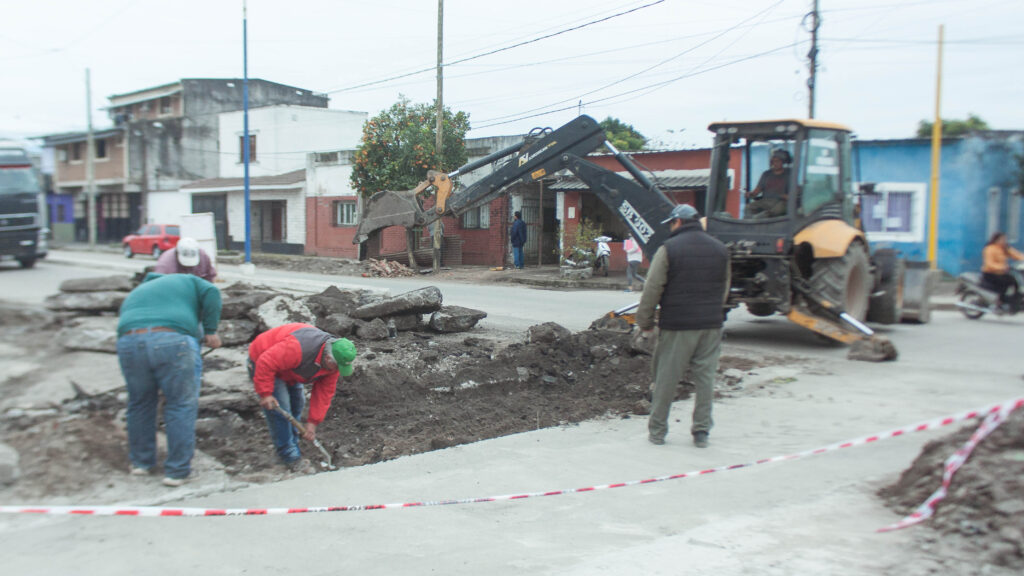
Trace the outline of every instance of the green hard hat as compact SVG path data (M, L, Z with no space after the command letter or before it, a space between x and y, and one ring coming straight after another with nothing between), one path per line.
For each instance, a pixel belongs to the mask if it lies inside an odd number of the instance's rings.
M357 351L355 346L351 341L346 338L341 338L331 342L331 351L332 355L339 367L339 371L344 378L352 374L353 370L352 361L357 357Z

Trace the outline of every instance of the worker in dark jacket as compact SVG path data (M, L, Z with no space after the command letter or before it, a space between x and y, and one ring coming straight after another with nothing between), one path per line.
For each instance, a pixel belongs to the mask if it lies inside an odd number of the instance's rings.
M729 285L729 256L725 246L703 230L697 210L687 204L679 204L662 224L670 224L671 235L657 251L652 259L636 317L643 338L654 338L654 312L656 306L660 307L657 342L652 362L652 372L654 379L649 427L649 440L655 444L664 444L668 428L668 417L678 384L690 368L697 389L691 431L694 444L701 449L708 445L708 436L713 424L711 413L714 381L718 366L723 320L723 308Z
M282 462L291 467L300 466L301 455L297 442L297 435L289 421L275 410L279 407L301 421L304 404L304 383L312 384L308 418L301 436L310 441L314 440L317 427L325 418L340 376L347 377L353 373L352 362L356 356L356 348L349 339L335 337L308 324L292 323L273 328L259 335L249 346L249 370L260 405L264 409L272 440Z
M128 393L127 426L131 475L149 475L156 464L156 415L159 393L164 395L163 414L167 440L167 454L164 466L164 484L173 487L182 485L188 476L195 445L195 423L197 415L201 373L200 336L210 348L218 348L222 343L216 334L222 306L219 290L212 284L196 276L179 274L165 275L151 273L129 294L121 305L118 326L117 355Z
M513 250L513 260L515 269L523 269L524 265L524 246L527 240L527 236L526 225L522 219L522 215L519 210L514 213L514 220L511 228L510 239Z

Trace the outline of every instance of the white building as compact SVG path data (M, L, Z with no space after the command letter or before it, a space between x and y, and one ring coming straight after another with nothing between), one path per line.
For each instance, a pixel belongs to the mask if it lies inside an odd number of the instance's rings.
M350 171L348 151L357 148L368 113L286 105L249 110L250 153L250 245L257 250L281 253L302 253L307 242L307 229L315 231L318 227L311 217L315 212L315 198L327 196L354 196L348 181ZM220 177L194 182L182 187L181 195L193 212L214 211L219 246L239 249L245 242L243 135L243 112L230 112L219 115ZM311 214L307 227L307 212Z
M269 176L282 174L306 167L307 153L336 150L353 149L359 144L363 126L368 117L368 113L289 105L279 105L249 110L250 176ZM241 111L219 114L220 166L219 177L244 177L243 151L244 119Z

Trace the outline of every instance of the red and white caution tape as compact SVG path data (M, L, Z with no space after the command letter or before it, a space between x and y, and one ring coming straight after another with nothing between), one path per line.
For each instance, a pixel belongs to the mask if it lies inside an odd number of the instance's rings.
M1000 425L1013 410L1021 405L1018 403L1013 405L1004 405L997 410L990 412L964 445L960 448L944 462L943 475L940 487L919 506L915 511L898 522L889 526L878 529L878 533L897 530L923 522L932 516L938 503L946 496L954 474L961 468L978 444Z
M215 516L270 515L417 508L421 507L519 500L539 497L591 492L608 489L628 487L681 479L818 455L842 449L865 445L911 433L939 428L985 415L1000 413L1007 414L1024 405L1024 397L982 408L926 421L881 433L829 445L797 453L772 457L746 463L730 465L652 478L578 488L474 498L382 504L294 508L194 508L93 506L0 506L0 513L63 515L109 516Z

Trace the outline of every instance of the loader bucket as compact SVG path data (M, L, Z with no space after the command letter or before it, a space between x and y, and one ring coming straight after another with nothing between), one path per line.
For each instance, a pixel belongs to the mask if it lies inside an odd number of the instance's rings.
M898 352L890 340L879 336L873 336L868 338L863 338L852 343L847 358L851 360L856 360L872 362L880 362L896 360L898 356Z
M391 226L402 226L408 229L422 225L425 221L425 215L416 198L419 189L405 191L382 191L375 194L367 201L362 217L353 240L354 244L365 242L374 231Z
M941 273L931 269L930 261L907 261L906 265L903 290L903 297L902 320L924 324L930 321L930 298L937 280Z

